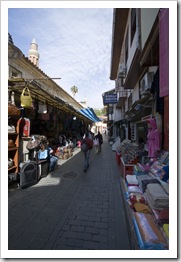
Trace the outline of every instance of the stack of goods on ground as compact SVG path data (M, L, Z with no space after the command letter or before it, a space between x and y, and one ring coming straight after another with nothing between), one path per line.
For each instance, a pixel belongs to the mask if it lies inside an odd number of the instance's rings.
M64 147L58 147L56 150L55 155L60 159L65 160L71 157L72 155L73 157L73 150L71 146L66 146Z
M147 153L141 145L139 145L136 143L131 142L131 140L125 139L118 145L116 149L116 153L121 156L122 156L125 164L137 164L141 159L144 155L147 155Z
M126 175L125 180L123 180L125 191L125 198L127 204L131 210L132 215L132 219L138 242L139 249L152 250L165 250L169 248L169 174L168 153L166 158L164 153L161 158L152 163L147 165L144 172L142 166L139 162L134 168L134 171L132 175Z

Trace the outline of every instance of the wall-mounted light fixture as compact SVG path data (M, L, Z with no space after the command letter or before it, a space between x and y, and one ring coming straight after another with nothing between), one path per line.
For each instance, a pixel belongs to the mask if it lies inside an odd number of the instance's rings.
M124 63L120 64L118 78L123 79L126 77L126 68L124 64L122 64Z

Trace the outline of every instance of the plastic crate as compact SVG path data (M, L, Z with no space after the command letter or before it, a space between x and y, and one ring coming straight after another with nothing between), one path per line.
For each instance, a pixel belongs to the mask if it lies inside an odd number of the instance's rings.
M120 153L116 151L116 160L118 165L120 165L121 161L120 156L121 158L121 153Z
M125 164L123 159L121 156L121 163L120 161L121 167L121 174L123 177L124 178L125 178L127 174L133 175L134 171L133 173L134 169L134 166L136 165L126 164Z

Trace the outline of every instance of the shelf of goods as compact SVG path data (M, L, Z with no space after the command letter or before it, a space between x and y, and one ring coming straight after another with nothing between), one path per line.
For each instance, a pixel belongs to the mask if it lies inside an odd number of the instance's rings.
M116 160L118 165L122 164L121 163L121 159L120 159L122 155L121 154L121 153L117 148L115 152L116 152Z
M17 122L20 116L20 109L18 108L13 104L9 102L8 103L8 181L10 182L17 179L17 176L19 168L19 126L18 122Z
M135 143L133 143L129 140L124 140L117 146L116 151L116 156L117 164L120 165L121 165L121 172L123 177L125 178L125 175L128 174L132 174L134 165L137 164L142 157L145 153L143 149L139 145Z
M120 162L121 174L124 179L126 176L126 175L131 174L133 174L133 171L134 165L130 164L126 164L124 161L123 157L119 158L122 160Z
M143 166L139 163L138 163L132 167L132 175L125 173L125 176L121 177L121 185L124 196L125 204L129 219L129 223L131 235L131 239L134 239L135 243L135 249L148 250L165 250L169 249L169 194L168 165L166 165L161 161L159 162L158 160L151 164L149 170L147 164L145 171Z
M18 163L19 163L18 159L19 151L18 153L19 147L19 133L17 132L13 132L15 133L8 133L8 175L11 181L12 180L16 180L18 171Z
M55 155L60 159L65 160L73 156L73 151L71 146L64 146L62 147L58 147L56 150Z

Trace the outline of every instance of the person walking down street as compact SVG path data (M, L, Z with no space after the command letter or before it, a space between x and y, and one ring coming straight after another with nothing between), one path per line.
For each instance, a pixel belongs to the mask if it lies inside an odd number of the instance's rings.
M89 167L89 163L90 153L93 146L93 142L89 137L89 133L87 133L86 132L85 137L81 142L81 150L84 154L85 159L84 164L84 172L86 172Z
M95 150L96 155L97 154L99 150L99 139L97 138L96 137L93 141L94 146Z
M89 132L89 137L93 142L94 138L94 134L90 131Z
M103 138L101 133L100 132L99 130L98 133L95 137L95 138L99 140L99 147L98 152L101 152L101 146L103 142Z

